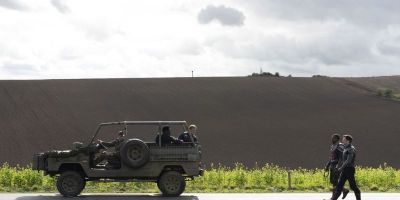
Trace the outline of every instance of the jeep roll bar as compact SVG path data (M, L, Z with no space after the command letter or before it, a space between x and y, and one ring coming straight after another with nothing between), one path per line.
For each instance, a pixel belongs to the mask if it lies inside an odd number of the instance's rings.
M158 136L159 138L159 146L161 146L161 136L162 128L163 126L172 125L183 125L185 131L188 131L187 122L185 121L122 121L120 122L112 122L100 123L97 128L95 132L95 133L87 146L88 146L93 143L94 140L97 136L100 131L101 127L105 126L114 125L125 125L125 130L127 133L127 129L128 125L155 125L159 126ZM189 134L189 135L191 139L192 143L194 143L194 140L191 134Z

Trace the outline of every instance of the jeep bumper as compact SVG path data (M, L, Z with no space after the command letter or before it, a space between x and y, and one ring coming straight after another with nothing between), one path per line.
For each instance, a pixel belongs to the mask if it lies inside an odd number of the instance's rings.
M38 153L33 155L32 165L32 169L35 170L45 170L46 166L45 164L46 160L46 155L43 153Z

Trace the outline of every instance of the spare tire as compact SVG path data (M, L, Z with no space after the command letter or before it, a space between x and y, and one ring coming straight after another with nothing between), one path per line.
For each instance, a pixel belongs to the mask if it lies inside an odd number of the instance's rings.
M150 152L148 146L142 141L138 139L131 139L127 141L126 141L121 148L120 154L121 160L124 164L132 168L139 168L145 165L149 160L150 156Z

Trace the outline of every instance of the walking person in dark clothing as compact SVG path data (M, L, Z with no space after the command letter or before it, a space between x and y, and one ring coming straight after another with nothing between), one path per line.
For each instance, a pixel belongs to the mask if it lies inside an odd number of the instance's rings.
M342 141L344 145L343 158L343 163L339 166L338 167L338 171L341 172L336 190L333 195L331 199L333 200L337 200L340 195L342 191L346 181L349 181L350 188L354 191L357 200L361 200L361 193L358 187L357 186L355 178L355 168L356 152L355 148L352 144L352 140L353 140L352 136L348 135L344 135Z
M337 169L338 165L342 164L342 156L344 148L344 146L340 141L340 135L338 134L332 134L331 139L332 143L330 149L330 156L325 168L325 171L329 171L329 180L333 187L332 190L332 195L333 195L335 191L338 184L338 180L340 175L340 173ZM345 199L348 193L349 193L349 189L343 188L343 195L342 199Z

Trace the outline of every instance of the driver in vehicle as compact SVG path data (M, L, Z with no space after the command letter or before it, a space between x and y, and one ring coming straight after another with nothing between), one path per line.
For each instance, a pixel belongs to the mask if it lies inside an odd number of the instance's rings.
M182 144L183 142L183 141L176 138L172 136L171 135L170 127L169 126L165 126L162 128L161 141L161 145L172 144ZM159 136L157 135L156 140L157 145L159 142Z
M94 158L94 165L96 166L100 163L106 160L107 162L106 166L104 166L108 169L111 169L120 168L121 165L120 160L120 151L121 145L124 141L124 137L125 135L123 131L119 131L118 133L118 137L112 141L106 142L99 139L98 138L98 143L102 146L107 149L108 148L114 147L116 151L112 152L106 151L102 151L98 156Z

